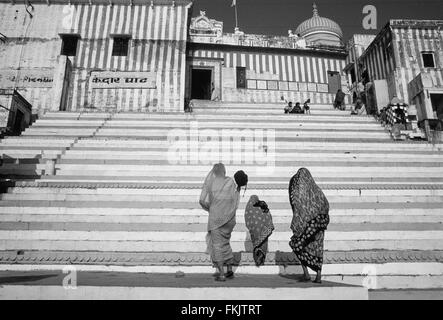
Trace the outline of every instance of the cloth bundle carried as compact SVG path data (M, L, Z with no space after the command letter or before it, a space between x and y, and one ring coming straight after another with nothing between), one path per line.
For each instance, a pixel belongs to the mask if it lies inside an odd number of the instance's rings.
M266 202L259 200L258 196L252 195L246 207L245 214L245 222L250 234L253 247L253 254L254 260L257 266L262 266L265 262L268 245L268 239L274 230L274 226L272 221L272 217L267 205Z

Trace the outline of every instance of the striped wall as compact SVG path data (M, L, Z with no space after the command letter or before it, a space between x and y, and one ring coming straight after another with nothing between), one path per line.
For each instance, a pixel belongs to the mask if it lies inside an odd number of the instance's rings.
M90 110L108 108L116 108L120 111L182 111L184 103L185 59L187 32L188 6L182 4L173 4L151 5L146 1L146 5L84 5L80 4L70 5L34 5L35 12L27 35L30 43L44 43L42 47L32 50L28 42L25 46L25 55L34 56L42 56L40 65L33 57L29 63L32 67L55 66L55 62L61 48L59 33L80 34L76 57L70 57L73 67L67 110L80 110L86 107ZM157 89L92 89L89 85L89 79L92 71L109 71L140 72L147 71L156 72ZM128 57L112 57L112 37L115 33L131 35ZM20 28L21 21L6 19L10 21L2 21L0 25L8 37L22 37L23 33L12 31L14 24ZM25 17L23 5L12 5L0 3L3 16L14 16L16 9ZM38 108L51 108L50 103L38 103ZM14 60L13 48L4 54ZM35 98L24 95L33 102ZM19 65L17 60L14 65Z
M394 50L391 33L389 29L384 29L374 41L370 45L364 54L362 55L361 60L368 71L371 80L378 80L385 79L395 70ZM387 49L391 45L391 50Z
M439 86L443 86L443 72L441 68L443 67L442 55L443 45L443 32L437 28L419 28L409 27L389 26L380 33L361 58L361 60L368 69L371 80L388 79L394 79L395 85L395 92L398 97L409 103L411 102L408 92L408 85L416 76L422 72L428 73L433 77L433 82ZM434 51L435 64L437 68L424 68L421 53L423 51ZM390 43L392 47L391 55L386 55L386 49Z
M235 67L247 67L247 80L273 80L290 84L288 90L268 90L250 89L238 91L234 86L227 87L225 81L223 91L225 100L260 102L274 102L279 101L282 95L293 101L300 101L309 98L315 103L331 103L336 95L328 93L328 71L336 71L341 73L342 81L346 81L346 75L343 71L345 64L345 56L336 54L325 54L321 55L313 53L302 53L298 50L293 52L289 50L284 53L280 50L268 50L264 51L259 48L253 48L247 49L227 46L223 47L210 48L194 43L188 51L188 55L197 65L199 59L223 59L224 63L223 73L235 73ZM302 84L303 89L301 91L298 84ZM315 88L307 91L306 87Z
M347 46L348 50L348 55L346 59L346 63L348 64L354 62L356 62L360 56L362 56L367 47L371 44L375 37L375 35L367 34L354 34L348 42Z
M120 111L182 111L184 103L184 81L185 65L187 8L183 6L111 6L103 5L91 6L77 5L75 9L71 32L80 34L82 39L79 43L78 54L72 62L74 70L73 77L74 88L68 109L72 110L87 106L102 108L106 106L118 106ZM157 73L157 89L89 89L89 70L138 71L153 71ZM132 36L127 57L112 57L112 34L128 34Z

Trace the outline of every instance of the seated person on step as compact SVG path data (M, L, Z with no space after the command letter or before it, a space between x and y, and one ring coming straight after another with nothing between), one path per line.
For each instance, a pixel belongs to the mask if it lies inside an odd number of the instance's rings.
M300 106L300 104L301 103L297 102L293 109L288 113L295 114L303 114L304 112Z
M303 110L305 114L311 114L310 111L310 106L307 104L312 102L310 100L309 98L307 101L306 100L303 106Z
M357 98L355 105L356 106L351 106L351 115L361 115L366 114L366 109L364 106L363 102L361 98Z
M284 109L285 113L286 114L287 114L291 112L293 108L292 102L289 102L287 106L286 105Z

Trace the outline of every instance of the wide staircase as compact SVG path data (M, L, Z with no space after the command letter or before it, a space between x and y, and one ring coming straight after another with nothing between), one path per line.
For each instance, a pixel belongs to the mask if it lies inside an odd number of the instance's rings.
M0 195L0 271L56 270L70 264L83 271L116 271L170 274L207 274L209 278L214 270L206 253L206 213L199 207L198 200L203 180L214 163L224 162L229 176L241 169L248 173L250 181L237 213L237 224L231 240L238 265L236 273L254 280L278 275L289 277L302 271L288 244L291 235L290 226L292 215L287 192L289 179L303 166L309 169L329 200L331 223L326 233L323 278L326 284L349 289L330 293L334 298L363 297L361 291L351 291L362 286L373 290L416 289L443 289L443 145L432 145L425 142L394 142L386 131L371 117L350 115L326 105L311 105L311 114L284 115L281 104L234 104L197 101L193 114L71 113L67 112L47 113L20 136L6 138L0 142L3 164L0 168L5 193ZM253 193L269 204L276 230L270 238L266 265L258 268L254 265L249 235L244 223L244 208ZM233 297L231 292L216 297ZM310 298L305 291L300 297Z

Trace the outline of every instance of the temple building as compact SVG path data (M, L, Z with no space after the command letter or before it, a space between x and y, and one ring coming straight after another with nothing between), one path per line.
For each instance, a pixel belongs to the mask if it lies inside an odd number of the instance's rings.
M200 12L200 16L191 19L187 53L187 68L186 97L190 99L211 99L212 87L216 91L215 96L223 101L234 102L279 102L281 97L295 102L310 99L314 103L331 103L338 89L346 88L346 78L343 70L345 66L346 52L342 42L342 33L340 27L330 20L319 16L317 8L314 4L313 17L299 25L294 35L291 30L288 36L273 36L238 33L223 33L223 23L209 18L205 12Z
M2 35L0 46L0 89L16 89L33 107L33 113L63 110L101 111L108 110L131 112L183 112L186 99L208 99L212 97L229 102L279 102L282 98L296 102L310 99L314 103L331 103L337 90L346 87L345 66L346 53L340 27L333 21L320 16L318 8L314 5L313 16L299 25L294 34L291 30L288 36L274 36L246 34L237 29L234 33L224 33L223 22L212 19L203 12L192 19L192 1L184 0L69 0L33 0L24 5L10 0L0 0L0 31Z
M330 19L320 16L317 7L314 3L313 17L305 21L298 26L295 32L299 36L303 37L313 45L319 45L342 46L343 44L343 33L339 25L335 22Z

